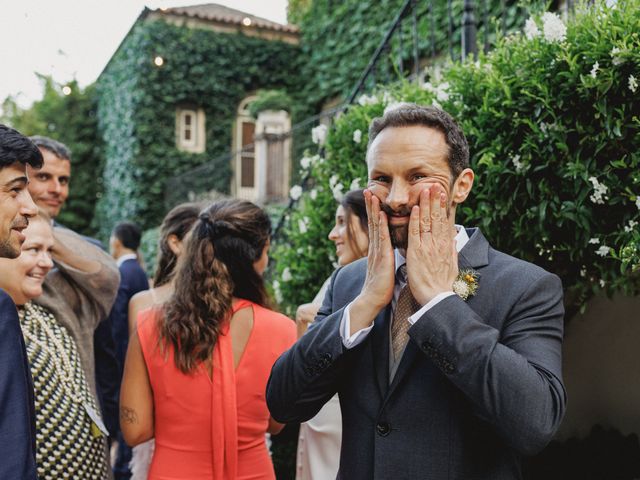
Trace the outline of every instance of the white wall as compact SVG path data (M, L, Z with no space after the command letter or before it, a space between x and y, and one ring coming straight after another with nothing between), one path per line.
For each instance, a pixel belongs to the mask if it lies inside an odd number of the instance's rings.
M629 297L617 296L610 300L602 295L589 302L584 315L579 314L570 320L565 332L563 367L565 384L569 398L567 412L557 437L561 440L571 437L585 437L595 424L615 428L623 434L640 433L640 297Z

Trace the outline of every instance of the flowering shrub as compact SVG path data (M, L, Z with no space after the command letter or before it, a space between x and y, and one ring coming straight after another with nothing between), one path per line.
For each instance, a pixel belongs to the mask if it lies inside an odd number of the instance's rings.
M310 301L332 269L333 249L327 239L338 198L355 182L364 187L366 179L365 153L369 121L403 100L440 106L457 118L468 137L476 182L470 199L458 209L458 222L481 228L494 247L539 265L561 276L570 313L583 306L587 298L600 289L637 294L640 290L637 273L640 267L640 117L637 79L640 73L640 0L624 0L610 6L599 4L579 10L567 26L556 15L548 13L529 19L523 33L502 39L496 48L477 62L449 65L429 72L429 81L423 85L403 83L364 97L336 121L325 140L326 158L307 162L316 184L300 195L299 208L289 216L285 242L276 248L275 289L284 307L292 312L296 305Z

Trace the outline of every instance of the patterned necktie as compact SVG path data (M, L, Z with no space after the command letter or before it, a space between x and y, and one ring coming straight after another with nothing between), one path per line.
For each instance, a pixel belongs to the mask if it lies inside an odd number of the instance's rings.
M395 362L398 362L408 341L408 336L407 332L411 325L408 318L421 308L414 298L407 282L400 292L393 315L393 321L391 331L392 346ZM400 267L398 273L401 278L406 278L406 264Z

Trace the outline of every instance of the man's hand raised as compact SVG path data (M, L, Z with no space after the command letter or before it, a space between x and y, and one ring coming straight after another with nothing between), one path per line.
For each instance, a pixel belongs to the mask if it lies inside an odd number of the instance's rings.
M363 288L361 292L351 305L350 310L350 335L370 326L377 315L392 299L394 287L394 256L390 236L387 215L380 209L380 200L367 189L364 193L368 222L369 242L367 272Z
M409 225L408 244L406 259L408 280L413 296L420 305L425 305L440 293L451 291L453 283L458 273L457 254L455 243L455 230L447 215L447 198L443 188L435 183L421 192L419 204L412 208Z

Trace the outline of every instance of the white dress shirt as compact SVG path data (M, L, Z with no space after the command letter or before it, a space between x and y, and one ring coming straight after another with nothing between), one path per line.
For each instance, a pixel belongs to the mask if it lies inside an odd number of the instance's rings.
M125 254L119 257L116 261L118 268L126 261L131 259L136 260L138 258L136 254L132 253L128 254Z
M347 349L353 348L363 342L373 327L373 324L354 333L353 335L349 335L350 329L350 303L345 309L341 320L340 331L343 344ZM395 310L395 306L402 289L406 284L405 280L400 278L402 276L397 274L399 268L406 263L405 258L400 254L398 249L394 250L396 278L392 301L392 310ZM455 294L453 291L446 291L436 295L433 299L423 306L407 320L412 325L430 309L444 299ZM457 233L455 237L456 243L456 249L459 253L469 240L469 237L464 227L456 224Z

